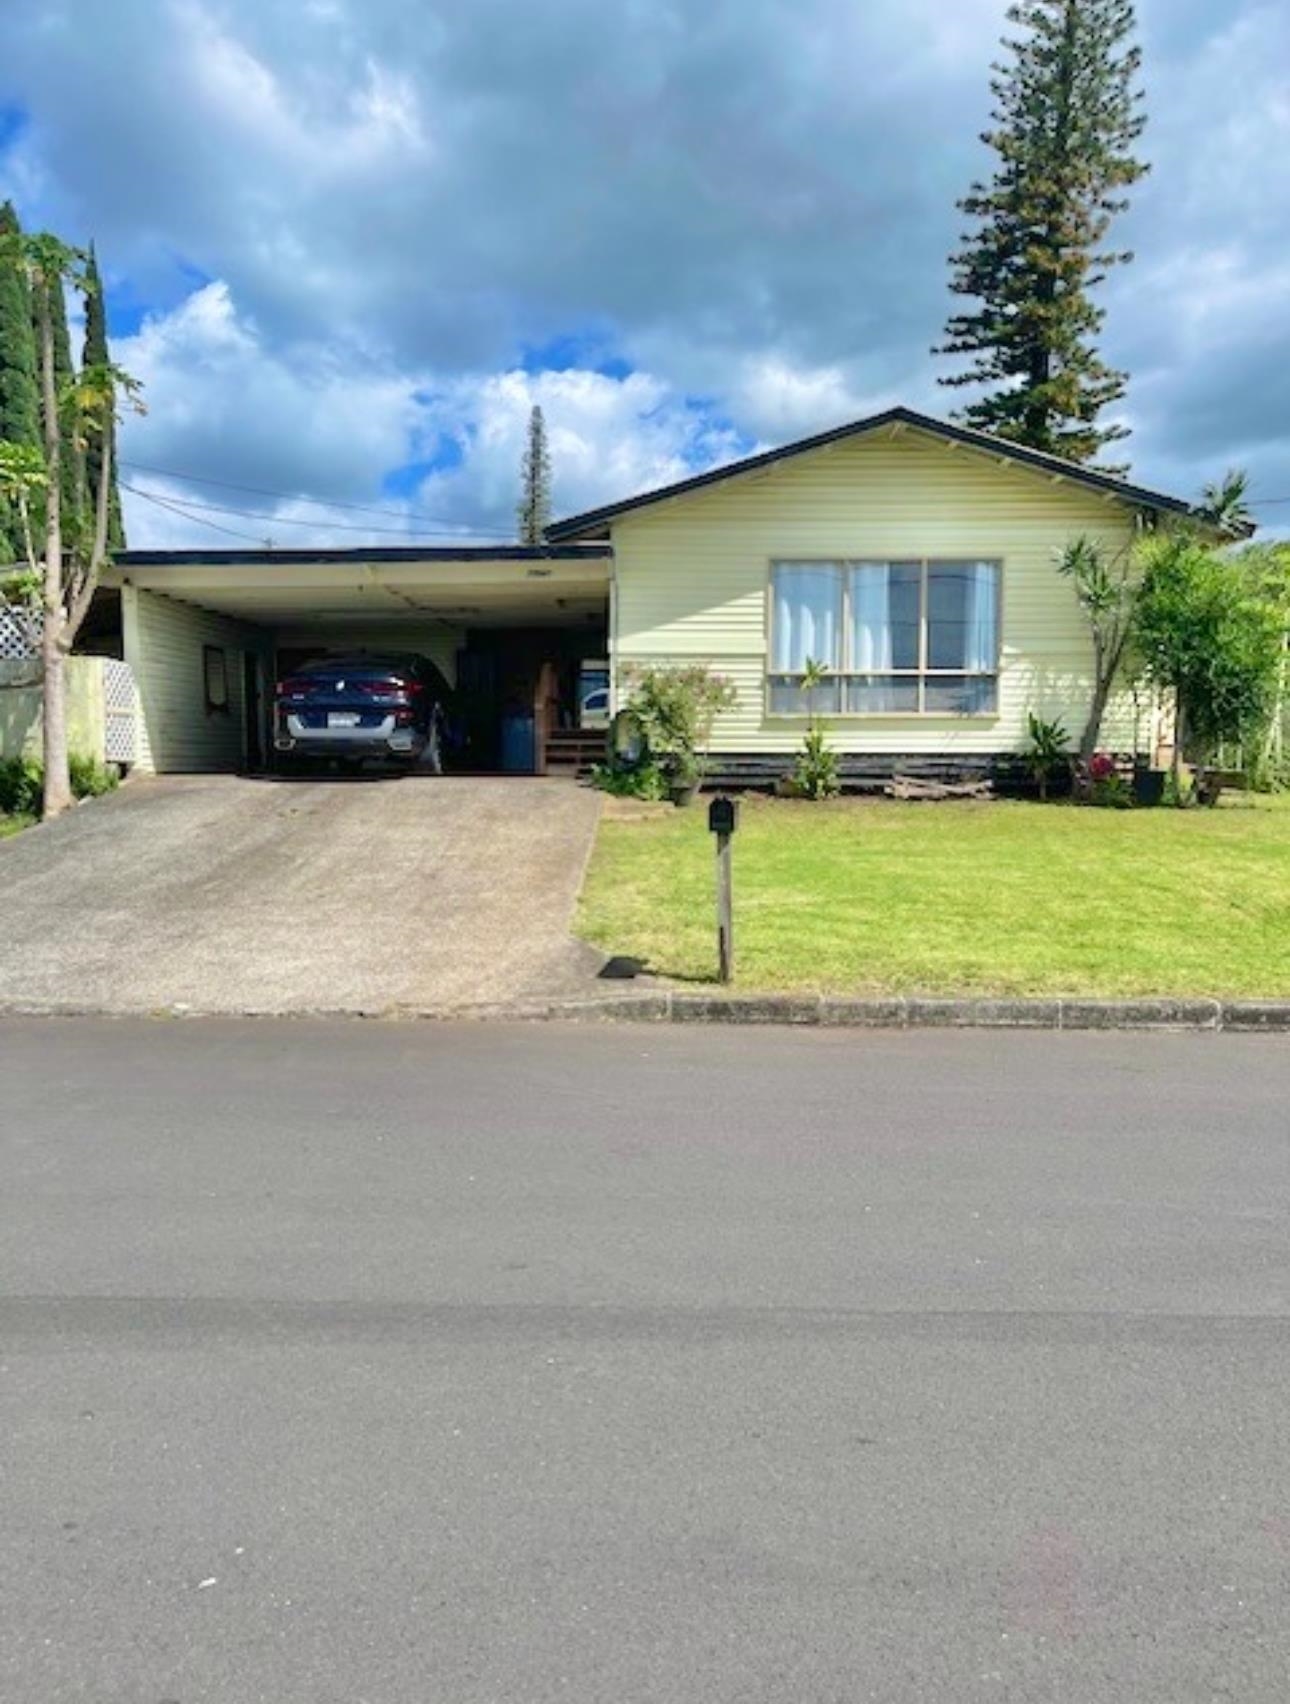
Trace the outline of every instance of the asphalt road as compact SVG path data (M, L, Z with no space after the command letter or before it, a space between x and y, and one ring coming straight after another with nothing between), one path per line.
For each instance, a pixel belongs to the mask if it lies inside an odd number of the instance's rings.
M0 1695L23 1704L547 1704L856 1704L857 1700L1283 1704L1290 1691L1290 1046L1275 1038L781 1032L45 1020L0 1022Z

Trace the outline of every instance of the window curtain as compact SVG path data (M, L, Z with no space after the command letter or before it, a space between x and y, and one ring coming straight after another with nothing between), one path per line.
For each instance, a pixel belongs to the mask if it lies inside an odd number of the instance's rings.
M773 671L778 674L801 674L809 660L835 670L839 665L839 626L840 576L835 566L777 565L774 574Z
M857 564L851 571L851 580L852 672L865 674L884 673L893 668L893 646L890 566L885 563Z
M998 566L991 562L976 562L965 565L967 580L964 668L969 671L990 673L997 668L998 626Z

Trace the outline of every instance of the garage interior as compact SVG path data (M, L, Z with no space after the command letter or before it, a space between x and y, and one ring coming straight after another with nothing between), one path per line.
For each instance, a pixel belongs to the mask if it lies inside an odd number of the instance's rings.
M309 659L356 652L411 652L430 657L454 689L465 740L451 767L465 772L535 774L578 771L601 754L605 738L612 561L608 545L528 548L121 553L105 582L107 603L119 602L120 651L135 673L146 737L146 765L160 772L225 769L263 770L272 766L274 683Z

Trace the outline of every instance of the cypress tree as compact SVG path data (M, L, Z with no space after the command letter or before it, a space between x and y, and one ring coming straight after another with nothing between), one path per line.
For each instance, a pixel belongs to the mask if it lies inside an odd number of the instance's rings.
M521 497L517 507L520 544L532 546L541 545L551 516L551 464L542 409L535 405L531 410L526 448L521 467Z
M35 340L29 282L15 243L21 233L18 217L10 201L0 206L0 439L23 444L40 445L40 413ZM0 566L20 558L22 547L16 516L0 498Z
M108 421L102 436L90 436L85 453L85 499L92 517L96 503L105 446L112 455L108 540L109 550L119 550L126 547L118 486L118 472L115 459L115 422ZM106 323L106 311L101 280L94 249L91 244L85 275L85 335L83 348L82 369L106 365L110 360Z
M1092 462L1105 446L1127 435L1125 427L1098 425L1101 412L1124 395L1128 376L1108 366L1097 353L1096 340L1106 316L1091 295L1110 268L1133 257L1105 246L1112 222L1128 206L1124 192L1149 170L1133 153L1146 122L1137 82L1142 53L1131 41L1136 26L1132 0L1013 0L1008 21L1026 33L1004 42L1009 62L994 66L995 126L981 138L999 157L991 182L975 184L959 207L976 225L952 260L954 292L978 300L979 308L951 316L941 353L974 357L966 369L940 382L953 386L984 384L995 387L962 412L978 428L1079 463Z
M59 427L61 446L60 487L62 498L62 523L65 536L70 538L82 532L92 517L87 516L84 495L84 456L76 446L69 419L63 417ZM49 307L53 337L54 376L57 396L61 399L74 376L64 288L61 275L51 279L49 289Z

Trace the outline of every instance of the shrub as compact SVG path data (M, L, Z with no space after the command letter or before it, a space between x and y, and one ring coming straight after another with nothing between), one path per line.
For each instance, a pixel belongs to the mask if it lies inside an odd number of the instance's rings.
M1127 809L1133 805L1132 785L1119 772L1115 758L1106 752L1098 752L1087 762L1082 779L1081 794L1087 803L1104 808Z
M1069 733L1059 720L1044 720L1028 712L1028 739L1024 754L1027 767L1031 776L1037 783L1040 800L1046 802L1050 782L1061 767L1068 764Z
M119 783L119 776L116 770L107 767L92 758L73 753L69 758L69 770L73 795L78 799L101 796L115 789Z
M593 782L607 791L649 799L666 798L673 789L695 784L702 779L705 752L717 713L734 705L736 693L732 683L700 664L681 667L637 667L624 672L631 694L626 708L615 721L616 757L593 771ZM624 749L624 734L629 731L632 737Z
M818 800L836 796L841 791L837 756L828 745L825 729L815 710L815 694L828 678L827 666L807 658L800 685L808 710L808 725L795 765L792 777L798 796Z
M1153 535L1139 547L1145 576L1137 608L1134 642L1148 677L1176 695L1178 723L1175 768L1184 757L1202 764L1211 761L1225 742L1240 743L1260 737L1275 704L1283 642L1283 628L1272 605L1250 591L1248 580L1232 562L1186 534Z
M43 796L43 771L40 762L32 758L0 759L0 813L11 815L40 815ZM119 778L116 771L84 755L72 754L68 760L73 795L78 799L100 796L117 788Z
M796 759L792 778L797 796L817 800L834 797L840 792L840 785L837 754L828 746L823 727L813 726L806 732L801 749Z
M34 815L39 813L42 793L42 772L40 764L32 759L18 757L0 761L0 814L13 815Z
M632 765L621 760L596 764L591 771L592 785L613 796L636 798L649 801L661 801L668 797L670 789L669 781L657 763L647 759Z

